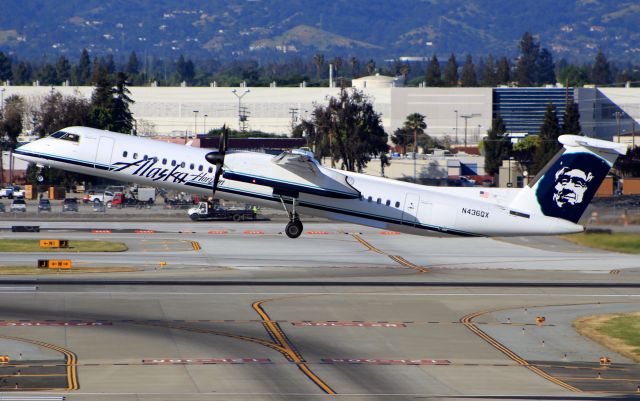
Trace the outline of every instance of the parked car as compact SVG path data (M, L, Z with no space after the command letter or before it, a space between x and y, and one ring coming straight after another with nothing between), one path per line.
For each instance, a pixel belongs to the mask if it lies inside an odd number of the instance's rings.
M88 198L87 202L101 202L106 203L108 207L112 201L114 197L114 193L109 191L104 191L106 192L90 194ZM83 198L83 202L85 200L86 196Z
M0 213L5 213L6 209L5 211L5 205L2 203L0 203Z
M8 187L0 189L0 198L5 198L12 199L13 197L13 187Z
M76 198L65 198L63 202L62 208L62 212L78 212L78 202Z
M97 201L99 202L93 202L93 206L92 208L94 212L99 212L104 213L106 210L105 204L103 202Z
M10 209L11 212L25 212L27 211L27 207L26 203L24 199L14 199L11 204Z
M51 204L49 200L50 199L40 199L38 205L38 212L41 212L46 211L51 212Z
M13 189L13 196L14 198L23 199L25 196L25 190L20 188L19 186L14 186Z

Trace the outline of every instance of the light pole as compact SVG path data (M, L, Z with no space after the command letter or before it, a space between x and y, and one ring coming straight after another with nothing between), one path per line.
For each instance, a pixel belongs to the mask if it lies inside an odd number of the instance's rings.
M1 90L0 88L0 112L3 113L4 111L4 93L6 90L6 88L2 88Z
M238 99L238 110L239 128L242 132L243 122L243 118L241 104L241 100L246 94L250 92L250 90L249 89L245 89L243 93L239 94L237 90L233 88L232 92Z
M458 143L458 110L454 110L456 116L455 125L455 140L456 146Z
M473 114L461 115L459 116L464 119L465 119L464 134L464 145L466 148L467 144L467 133L468 119L475 117L479 117L480 115L481 114L474 113Z
M206 120L208 116L207 114L204 114L203 118L204 122L203 121L204 128L203 126L204 135L208 134L207 133L206 126Z
M620 111L616 111L614 114L615 118L616 118L617 130L617 142L620 143L620 120L622 116L622 114Z
M198 110L193 110L194 116L194 137L197 137L197 116L199 112Z

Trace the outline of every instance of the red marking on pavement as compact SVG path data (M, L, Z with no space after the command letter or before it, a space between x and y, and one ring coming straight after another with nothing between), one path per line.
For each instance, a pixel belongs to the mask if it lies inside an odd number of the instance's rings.
M90 231L92 232L90 233L95 234L111 234L112 232L112 230L100 229L95 229Z
M235 364L258 363L262 364L273 363L269 358L208 358L206 359L143 359L141 363L148 365L160 365L183 364Z
M34 321L30 322L16 321L0 321L0 327L22 327L35 326L33 327L42 326L109 326L113 324L110 322L75 322L53 321Z
M312 235L327 235L330 233L326 231L308 231L305 233Z
M154 234L157 233L153 230L135 230L134 233L139 234Z
M407 327L406 324L400 323L389 323L367 322L313 322L299 321L291 322L293 326L310 327L371 327L394 328L398 328Z
M392 231L382 231L380 232L379 233L379 234L384 235L400 235L400 232Z
M322 362L331 364L335 363L352 364L362 364L385 365L450 365L451 361L440 359L437 360L433 359L377 359L355 358L326 358L321 360Z
M208 234L215 234L219 235L224 234L228 234L228 231L226 230L210 230L209 232L208 230Z
M264 231L258 230L248 230L244 231L244 234L255 235L260 235L264 234Z

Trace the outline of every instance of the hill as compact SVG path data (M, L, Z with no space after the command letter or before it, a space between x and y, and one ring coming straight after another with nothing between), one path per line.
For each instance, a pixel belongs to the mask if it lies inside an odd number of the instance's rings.
M591 0L533 0L507 1L479 0L409 0L402 2L344 0L322 3L310 0L215 0L206 2L193 0L66 0L61 2L43 1L4 0L0 21L0 50L26 57L63 54L76 58L83 47L98 55L107 52L125 55L134 50L140 54L163 56L186 54L194 58L273 58L285 52L307 57L319 51L332 55L353 55L378 59L405 56L429 56L435 52L444 58L448 53L480 55L493 54L514 56L517 52L518 40L526 29L538 36L543 47L549 48L557 59L592 60L598 48L602 48L611 60L640 61L640 31L636 28L640 17L640 5L637 1Z

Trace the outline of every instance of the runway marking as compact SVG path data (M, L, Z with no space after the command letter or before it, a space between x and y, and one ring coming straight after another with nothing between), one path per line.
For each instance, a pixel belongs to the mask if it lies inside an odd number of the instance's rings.
M137 234L154 234L157 232L154 230L134 230L134 233Z
M430 359L380 359L358 358L329 358L325 359L322 359L322 363L332 364L334 363L343 364L360 364L383 365L449 365L452 363L448 360L440 359L436 360Z
M29 322L17 321L0 321L0 327L25 327L58 326L111 326L113 322L77 322L69 321L71 322L57 321L33 321Z
M408 326L403 323L361 322L324 322L298 321L294 321L290 323L294 326L305 327L369 327L396 328L403 328Z
M284 332L282 330L277 322L273 322L262 306L264 303L275 300L289 299L294 297L286 297L284 298L275 298L257 301L252 304L253 309L259 314L263 321L263 325L275 343L281 347L286 358L295 363L298 368L323 391L328 394L333 395L337 394L332 388L315 374L308 366L304 359L295 348Z
M615 275L619 275L621 272L622 271L618 269L614 269L610 271L609 274Z
M306 234L313 235L327 235L330 233L327 231L307 231Z
M476 317L492 312L493 311L480 311L465 316L460 319L460 322L464 324L467 328L494 347L511 359L540 376L573 392L582 392L581 390L568 384L561 380L544 372L536 366L532 365L521 357L477 327L472 321Z
M108 229L92 229L91 232L93 234L112 234L112 230Z
M65 355L66 367L66 373L68 384L67 390L77 390L79 387L77 376L77 355L71 351L56 345L35 340L3 335L0 335L0 338L10 340L33 344L59 352ZM20 390L26 390L28 389L22 388Z
M200 244L196 241L191 241L191 246L193 247L194 251L199 251L201 248Z
M242 233L244 234L251 235L261 235L265 234L265 232L261 230L246 230Z
M195 358L191 359L177 358L173 358L169 359L143 359L142 362L145 365L171 365L178 364L182 365L191 364L244 364L249 363L270 364L273 362L268 358L209 358L199 359Z
M380 231L379 234L384 235L400 235L400 232L392 231Z
M379 254L387 256L394 261L404 266L415 270L421 273L426 273L429 271L428 269L418 265L416 265L408 261L401 256L397 255L392 255L374 246L365 240L357 234L351 234L357 241L366 247L370 250Z
M218 235L222 235L230 233L226 230L211 230L207 232L209 233L208 234Z

